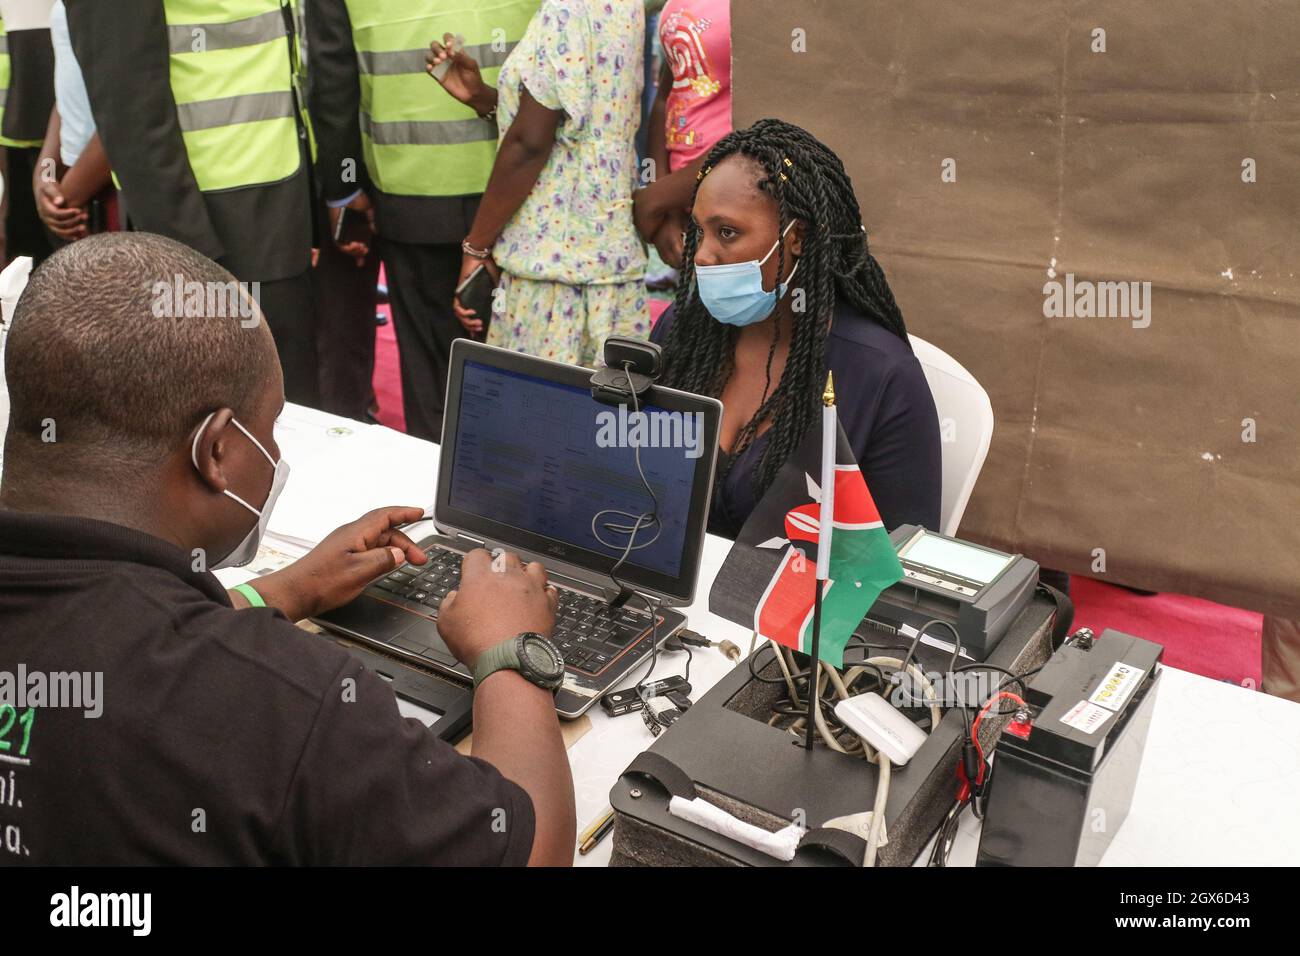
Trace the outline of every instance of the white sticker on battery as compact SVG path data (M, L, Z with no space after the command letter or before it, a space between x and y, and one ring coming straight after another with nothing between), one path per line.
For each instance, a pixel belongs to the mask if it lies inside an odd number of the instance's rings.
M1093 733L1107 722L1112 715L1109 711L1087 701L1081 701L1060 718L1061 722L1089 734Z
M1140 683L1145 671L1118 661L1089 699L1093 703L1098 704L1117 713Z

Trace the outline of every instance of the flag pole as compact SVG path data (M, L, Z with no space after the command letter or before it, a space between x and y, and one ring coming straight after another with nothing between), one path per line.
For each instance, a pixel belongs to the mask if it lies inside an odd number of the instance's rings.
M820 643L823 592L828 579L834 518L835 465L838 440L838 430L832 374L828 371L827 381L822 397L822 455L821 460L818 547L813 615L813 622L806 736L805 747L811 750L819 705Z

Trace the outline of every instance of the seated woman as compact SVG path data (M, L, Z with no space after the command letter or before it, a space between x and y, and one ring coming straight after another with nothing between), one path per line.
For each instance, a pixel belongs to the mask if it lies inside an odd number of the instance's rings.
M886 528L912 523L938 530L941 492L940 441L936 409L920 364L912 352L902 316L878 262L871 256L853 188L838 156L802 128L768 118L726 136L708 153L696 188L675 301L656 324L650 339L665 346L665 371L660 384L720 398L725 407L720 436L721 453L710 518L710 531L734 538L784 462L817 423L828 369L833 373L840 419Z

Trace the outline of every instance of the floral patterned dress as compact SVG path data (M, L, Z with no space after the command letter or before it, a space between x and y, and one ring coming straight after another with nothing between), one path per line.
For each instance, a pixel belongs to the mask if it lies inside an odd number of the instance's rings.
M493 250L503 273L498 309L489 331L488 342L567 363L593 365L604 339L612 333L645 337L650 327L644 283L646 253L633 225L631 195L638 174L634 140L640 120L644 19L643 0L544 0L522 39L503 64L498 80L498 123L502 138L517 115L522 87L545 108L563 111L553 150L532 191L503 230Z

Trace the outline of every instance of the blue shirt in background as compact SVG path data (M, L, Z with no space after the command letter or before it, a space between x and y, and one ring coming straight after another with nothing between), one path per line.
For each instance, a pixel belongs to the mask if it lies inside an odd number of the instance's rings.
M56 104L60 119L60 158L64 165L71 167L77 160L96 131L86 87L81 69L72 49L63 0L56 0L51 9L50 24L51 41L55 59L54 81Z

